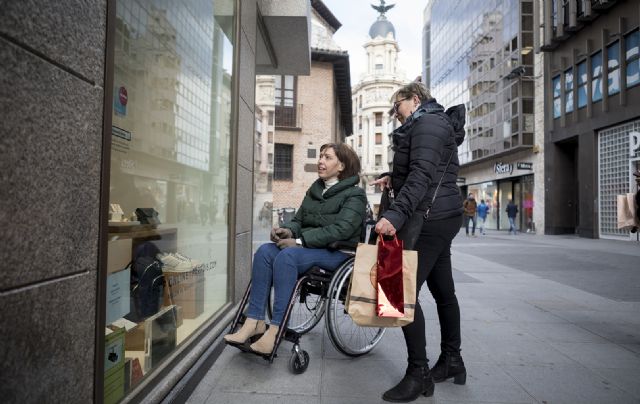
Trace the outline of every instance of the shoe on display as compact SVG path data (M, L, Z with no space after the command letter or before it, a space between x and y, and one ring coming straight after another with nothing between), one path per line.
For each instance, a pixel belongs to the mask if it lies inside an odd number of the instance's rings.
M163 270L167 271L182 272L187 272L192 270L194 266L190 261L180 257L173 253L160 253L155 257L159 260L164 264Z
M201 265L201 262L199 261L186 256L178 252L177 252L173 254L180 259L184 260L191 263L193 266L194 267Z

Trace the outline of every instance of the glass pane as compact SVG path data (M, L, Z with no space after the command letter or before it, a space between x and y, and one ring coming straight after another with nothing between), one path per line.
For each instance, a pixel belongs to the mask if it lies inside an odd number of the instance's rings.
M565 112L568 113L573 111L573 92L570 92L566 93Z
M116 0L116 29L118 35L126 39L127 47L122 43L115 43L114 64L113 136L111 148L109 232L106 319L105 354L117 343L125 346L122 367L115 365L105 369L104 377L134 388L142 378L152 373L224 305L228 302L228 242L229 166L230 156L234 37L234 0L204 0L197 2L176 2L148 0ZM126 363L132 371L130 376L124 372ZM106 382L105 391L114 387Z
M602 73L602 52L598 52L592 56L591 59L592 73L592 77L596 77L601 75Z
M578 108L582 108L586 106L587 104L587 88L586 84L581 86L577 89L578 104Z
M469 185L468 189L468 193L472 193L479 204L482 200L489 207L484 225L484 229L497 230L498 206L498 195L496 181L485 182L485 183ZM483 220L478 217L479 222Z
M274 78L275 86L276 90L281 90L282 87L281 86L282 81L281 80L281 76L277 75L279 76L274 76Z
M607 47L607 53L608 59L607 63L608 67L610 70L618 67L619 65L620 50L619 49L619 41L617 41Z
M557 118L561 116L561 102L560 98L558 98L554 100L553 105L553 114L554 118Z
M612 71L609 71L608 76L608 94L610 95L618 93L620 90L620 69L616 69Z
M640 37L640 31L635 31L625 37L625 41L626 59L628 60L633 57L639 55Z
M553 78L552 82L553 94L553 98L556 98L560 96L561 92L560 76L557 76Z
M509 223L507 214L505 210L509 202L514 196L512 193L512 181L501 181L499 185L499 225L500 229L507 230L509 229Z
M565 71L565 91L569 91L572 90L573 86L573 69L569 69Z
M627 86L630 87L639 83L640 83L640 59L636 59L628 63L626 70L626 78Z
M593 80L592 89L592 102L594 102L598 101L602 99L602 79L598 78Z
M287 75L289 76L285 76L285 88L288 89L293 89L294 87L294 78L295 77Z
M587 80L587 72L586 61L582 62L577 65L577 79L578 85L586 84Z

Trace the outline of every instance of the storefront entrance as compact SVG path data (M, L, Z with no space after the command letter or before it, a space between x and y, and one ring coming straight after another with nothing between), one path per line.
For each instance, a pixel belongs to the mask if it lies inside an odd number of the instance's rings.
M496 181L490 181L478 184L474 184L468 185L465 195L472 193L479 204L483 199L489 207L489 211L485 223L485 228L491 230L509 230L509 222L505 209L512 198L518 209L518 213L516 219L516 224L519 231L526 232L536 232L533 216L534 178L533 174Z

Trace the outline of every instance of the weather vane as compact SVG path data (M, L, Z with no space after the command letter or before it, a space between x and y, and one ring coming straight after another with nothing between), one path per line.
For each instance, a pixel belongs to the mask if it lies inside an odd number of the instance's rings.
M373 9L374 9L379 12L382 16L389 10L395 6L395 4L393 4L386 6L385 4L385 0L380 0L380 5L371 5Z

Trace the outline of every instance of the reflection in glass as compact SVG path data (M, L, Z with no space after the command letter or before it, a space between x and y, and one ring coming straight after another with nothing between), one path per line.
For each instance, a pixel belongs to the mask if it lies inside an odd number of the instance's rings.
M577 87L578 107L579 109L585 107L587 104L587 73L586 60L577 65L577 81L578 89Z
M573 112L573 70L571 68L565 71L565 100L566 98L565 107L565 113Z
M130 277L124 277L121 289L130 291L132 299L118 315L132 321L124 337L127 360L146 375L154 371L162 360L169 356L227 301L228 256L229 149L231 140L231 98L234 36L234 0L198 0L187 2L143 0L118 1L116 5L114 68L113 135L112 139L109 201L112 207L119 206L124 214L112 215L109 225L109 260L133 261ZM150 280L146 271L137 274L136 267L153 261L161 270ZM134 213L140 207L156 218L145 224L146 216ZM141 379L128 380L130 388ZM141 304L146 306L144 311L137 310Z
M618 93L620 90L620 72L619 67L620 63L619 58L620 57L619 42L617 41L607 47L607 51L608 81L608 94L611 95Z
M592 76L592 102L596 102L602 100L602 72L603 74L602 65L602 52L600 51L591 56Z
M636 30L636 31L625 36L625 51L627 63L626 72L626 83L627 87L631 87L640 83L640 61L639 57L640 49L640 31Z
M561 115L561 87L560 76L555 76L552 81L553 95L553 117L558 119Z

